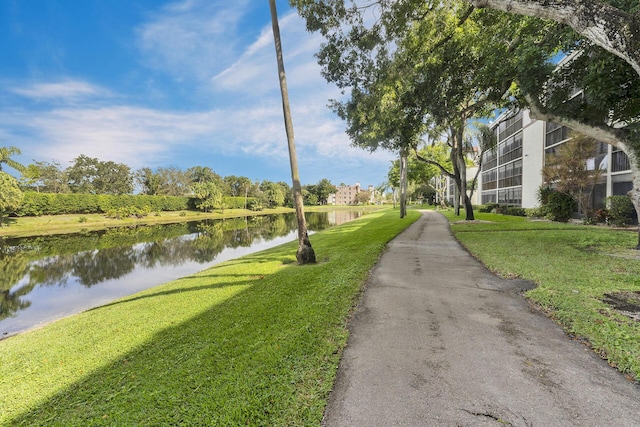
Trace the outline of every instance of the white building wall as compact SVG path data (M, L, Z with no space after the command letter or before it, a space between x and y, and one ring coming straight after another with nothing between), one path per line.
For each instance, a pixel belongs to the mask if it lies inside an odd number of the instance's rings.
M533 208L539 205L537 198L537 192L542 184L542 169L544 165L544 152L545 122L531 119L527 110L523 111L523 161L522 198L522 208Z

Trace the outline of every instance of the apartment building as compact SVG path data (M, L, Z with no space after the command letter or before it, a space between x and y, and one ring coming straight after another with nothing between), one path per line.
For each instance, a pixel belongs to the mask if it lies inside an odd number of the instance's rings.
M329 196L327 204L340 205L353 205L359 203L356 199L357 195L365 190L361 187L359 183L354 184L356 185L341 185L336 187L336 193ZM369 191L370 196L369 199L369 203L375 203L375 189L371 184L366 191Z
M482 168L479 178L478 191L481 204L498 203L502 205L529 208L538 207L537 192L543 182L542 171L547 156L553 155L562 144L569 140L569 129L554 123L532 119L527 110L505 112L491 125L497 136L497 149L484 154ZM604 207L607 196L616 195L625 195L633 188L629 160L625 153L607 144L598 143L597 156L589 161L589 167L599 168L603 171L600 181L594 189L592 202L595 209Z

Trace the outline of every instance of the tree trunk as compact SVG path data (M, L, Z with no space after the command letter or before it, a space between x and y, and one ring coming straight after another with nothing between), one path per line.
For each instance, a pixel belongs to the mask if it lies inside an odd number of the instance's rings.
M459 150L458 159L460 163L459 169L460 171L460 196L464 204L465 208L465 220L474 220L474 216L473 207L467 193L467 183L466 164L464 154L462 150Z
M459 209L461 200L465 208L465 220L474 220L473 207L467 193L467 184L466 161L463 146L463 134L464 128L460 127L461 128L452 128L451 133L453 141L453 147L452 152L454 156L452 160L454 165L454 171L456 175L456 182L459 193L457 198L458 204L456 215L460 215Z
M407 154L404 152L402 152L400 158L400 218L404 218L406 215L406 204L407 182Z
M280 34L275 0L269 0L276 53L284 117L289 152L291 172L293 185L294 201L298 225L298 236L299 244L296 257L299 264L316 263L315 253L308 238L308 233L304 214L303 199L300 180L294 138L293 127L290 110L282 50Z
M460 193L461 188L460 173L459 164L457 160L458 155L457 152L458 148L454 142L451 149L450 156L454 172L453 175L454 185L454 196L453 200L454 216L460 216Z
M548 19L570 26L576 32L613 54L623 59L633 67L636 72L640 77L640 31L638 31L640 16L630 14L603 1L592 0L468 0L473 5L480 8L489 8L511 13Z

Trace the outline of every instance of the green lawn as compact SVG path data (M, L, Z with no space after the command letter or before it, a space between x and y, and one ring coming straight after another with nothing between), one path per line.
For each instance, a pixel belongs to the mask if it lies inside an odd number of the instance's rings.
M315 234L311 238L319 263L307 266L295 266L296 242L221 264L195 275L160 286L96 309L66 318L42 328L0 341L0 424L61 426L112 425L263 425L278 426L319 425L347 337L346 322L370 270L387 242L417 218L419 213L412 212L401 221L396 211L386 210L369 214L355 221Z
M608 359L610 363L631 376L640 379L640 321L632 319L604 302L606 295L617 294L640 298L640 252L631 249L637 244L637 228L626 230L617 230L606 227L533 221L523 218L491 214L478 214L475 218L481 222L465 223L448 212L452 230L458 240L490 269L505 277L517 277L535 281L539 286L527 294L528 298L541 307L570 333L589 342L596 352Z

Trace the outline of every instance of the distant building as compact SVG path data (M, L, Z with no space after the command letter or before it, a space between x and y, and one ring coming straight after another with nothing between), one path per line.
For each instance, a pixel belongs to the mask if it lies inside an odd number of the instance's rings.
M355 197L361 190L360 184L356 183L355 185L342 185L336 187L336 192L334 196L334 205L352 205L356 203Z
M336 193L329 196L327 200L327 204L340 205L354 205L358 204L356 197L358 194L364 191L369 191L370 195L368 202L371 203L375 203L375 188L371 185L369 185L367 190L364 190L358 182L354 185L341 185L336 187Z

